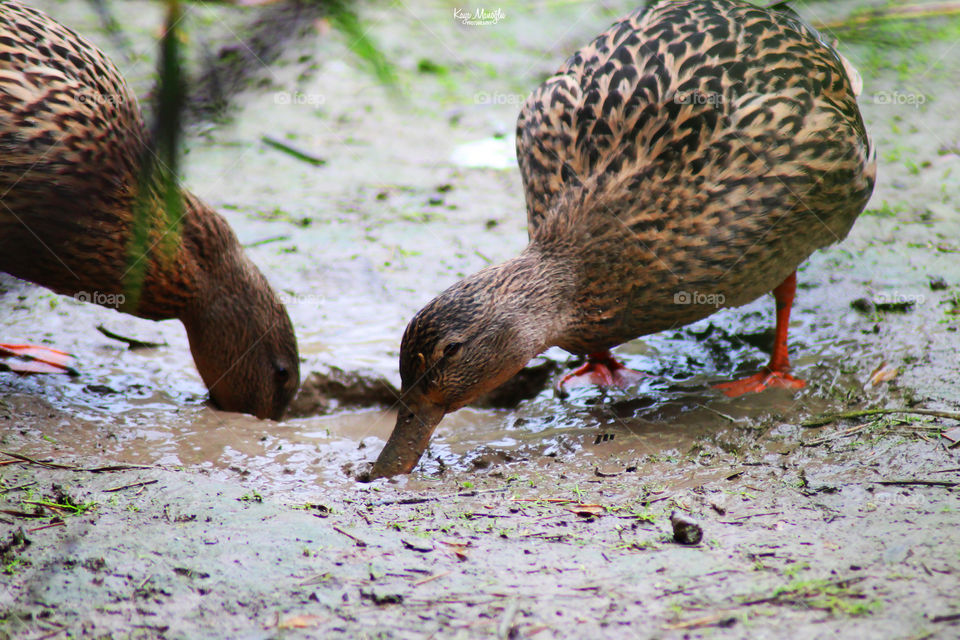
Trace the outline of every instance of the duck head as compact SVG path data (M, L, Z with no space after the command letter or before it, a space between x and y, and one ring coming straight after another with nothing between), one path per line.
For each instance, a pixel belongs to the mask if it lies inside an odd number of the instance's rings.
M416 466L435 428L445 415L468 404L481 395L496 388L520 371L530 359L548 347L559 317L552 313L553 286L539 278L540 264L525 254L513 260L481 271L449 288L415 315L408 325L402 338L400 360L402 387L400 409L394 430L369 474L369 479L408 473Z
M192 304L183 318L195 364L209 391L212 402L218 409L252 414L259 418L279 420L299 387L299 356L293 327L284 305L255 266L244 258L240 268L231 269L228 276L211 279L204 288L205 292Z

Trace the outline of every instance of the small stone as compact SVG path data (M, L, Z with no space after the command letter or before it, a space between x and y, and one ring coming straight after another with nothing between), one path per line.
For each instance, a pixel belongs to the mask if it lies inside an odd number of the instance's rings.
M673 528L674 540L680 544L691 545L699 544L703 536L702 527L693 519L680 512L675 511L671 513L670 520Z

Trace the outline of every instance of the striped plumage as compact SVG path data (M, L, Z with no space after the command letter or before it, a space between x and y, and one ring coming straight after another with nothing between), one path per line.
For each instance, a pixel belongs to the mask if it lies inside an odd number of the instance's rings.
M844 238L870 195L875 175L869 144L843 59L788 10L771 12L740 1L689 2L665 2L626 17L579 52L529 97L519 116L517 148L526 194L531 242L549 245L559 237L588 232L604 239L581 260L581 313L565 347L574 352L592 351L711 315L713 305L669 305L676 293L693 292L723 296L726 306L739 306L774 288L815 250ZM610 260L606 251L617 251L618 259Z
M141 158L148 146L148 134L136 99L111 61L91 43L41 12L16 2L0 2L0 270L63 293L93 300L126 301L119 309L149 319L179 318L185 325L196 364L216 404L223 409L279 418L299 384L299 364L295 336L286 310L263 276L243 252L227 222L189 192L182 191L183 209L179 245L167 234L160 194L152 191L145 199L156 204L150 211L148 253L139 259L147 263L141 295L134 303L123 285L129 269L134 200L140 183Z
M372 470L373 478L407 472L416 464L440 418L514 375L533 356L554 344L575 353L594 354L639 336L694 322L725 306L740 306L773 289L778 293L778 340L782 328L782 362L770 360L784 387L803 385L786 374L786 326L793 271L816 249L844 239L872 191L876 171L872 151L855 99L860 79L834 49L787 8L764 9L738 0L682 0L658 3L627 16L574 55L526 100L518 120L517 149L526 195L531 242L519 257L468 277L434 299L411 320L403 338L400 361L404 403L392 436ZM709 304L696 304L697 296L709 296Z

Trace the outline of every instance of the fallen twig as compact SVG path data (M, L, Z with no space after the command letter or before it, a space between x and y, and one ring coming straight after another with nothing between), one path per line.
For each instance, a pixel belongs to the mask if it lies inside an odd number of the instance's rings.
M914 485L921 486L931 486L952 487L960 485L960 482L931 480L911 479L905 479L903 480L891 480L871 481L870 484L878 484L892 486L910 486Z
M792 589L794 590L785 591L766 597L741 602L739 606L753 606L755 605L788 601L792 596L802 595L803 589ZM865 575L827 582L817 588L834 587L844 589L866 579Z
M30 533L36 532L45 529L54 527L65 526L66 522L62 520L54 522L38 527L26 530Z
M49 516L43 514L31 513L21 511L6 509L0 509L0 513L23 518L44 518Z
M950 622L960 620L960 612L955 614L950 614L946 615L936 616L931 619L931 622L935 623L946 622Z
M23 500L22 504L29 504L46 508L59 514L62 513L77 513L76 509L50 503L46 502Z
M714 626L726 627L730 626L736 622L737 618L732 615L728 612L719 613L666 625L662 628L671 630L692 629Z
M853 411L834 414L825 415L802 422L800 426L809 427L813 427L822 426L840 420L877 415L894 414L899 413L917 415L924 415L945 418L960 421L960 413L946 411L923 409L873 409Z
M728 524L740 524L741 521L756 517L759 517L771 515L782 515L783 512L779 511L773 512L766 512L751 514L746 515L733 518L733 521L720 521L721 523Z
M77 469L77 467L73 465L65 465L37 460L21 454L3 450L0 450L0 453L28 463L50 468Z
M272 136L264 135L260 137L262 142L295 158L306 162L316 166L321 166L325 164L326 160L307 151L300 149Z
M353 541L359 547L366 547L367 543L361 539L336 526L331 527L339 533L347 537Z
M419 586L440 578L444 577L451 574L451 571L447 571L438 573L416 581L411 584L414 586Z
M243 248L251 248L275 242L285 241L290 239L290 235L278 235L269 237L243 244Z
M148 480L134 483L103 490L106 492L115 492L130 488L141 487L154 484L160 481L156 479L152 479L154 480Z
M425 496L412 497L390 500L383 500L375 502L370 502L365 505L368 507L390 506L398 504L402 505L417 504L459 497L473 497L482 494L507 492L508 488L495 488L497 489L473 490L436 496Z
M34 481L28 483L0 490L0 494L4 494L24 489L37 484L38 482Z
M97 330L105 336L111 339L126 343L131 350L146 348L154 348L164 346L169 346L166 342L160 343L139 340L134 338L126 337L109 330L102 325L97 325Z
M154 468L150 465L121 464L119 465L113 465L101 467L81 469L84 471L95 473L119 471L125 470L146 469Z
M865 423L845 430L838 434L831 436L826 436L807 442L802 442L800 446L807 447L816 446L856 434L867 428L871 423Z

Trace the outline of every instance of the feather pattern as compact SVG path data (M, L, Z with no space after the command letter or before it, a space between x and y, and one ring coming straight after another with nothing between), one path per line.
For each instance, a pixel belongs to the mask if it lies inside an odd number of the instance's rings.
M661 2L627 16L575 54L525 101L517 125L517 152L525 189L531 244L580 251L580 325L563 346L579 352L589 352L710 315L716 306L672 304L676 294L709 293L724 306L739 306L772 289L815 250L844 238L872 192L876 171L874 154L856 103L850 64L789 9L769 11L735 0Z
M145 277L136 305L120 306L121 310L150 319L178 318L185 324L197 366L216 403L225 409L253 413L261 417L279 417L296 390L299 380L296 341L286 310L262 274L244 254L227 222L191 193L183 190L179 238L172 242L160 189L140 175L143 157L150 151L149 138L137 100L112 62L94 45L41 12L14 1L0 1L0 270L64 294L86 293L89 299L124 301L124 279L134 261L146 262ZM147 217L149 250L142 256L130 255L136 201L147 204L138 211Z

